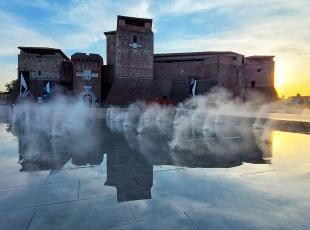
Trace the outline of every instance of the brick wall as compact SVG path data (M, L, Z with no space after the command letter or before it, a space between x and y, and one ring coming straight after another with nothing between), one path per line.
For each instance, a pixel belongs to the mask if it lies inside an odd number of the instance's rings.
M232 52L226 53L203 52L201 53L188 53L155 55L154 66L154 79L159 82L158 92L158 97L167 97L179 101L183 100L190 96L190 79L195 78L198 84L197 89L197 94L206 94L213 86L220 86L228 89L236 96L240 96L242 92L243 56Z
M43 97L43 89L45 81L50 81L52 89L52 96L61 93L65 93L69 90L71 85L72 79L70 79L70 73L67 72L65 76L62 67L63 67L63 63L68 61L62 55L58 53L50 54L46 54L42 55L33 53L28 53L24 51L20 51L20 53L18 56L18 71L25 71L29 72L30 82L30 92L34 99L36 99L39 97ZM62 84L63 78L64 75L67 79L66 84Z
M96 97L98 103L102 103L102 81L101 83L103 64L103 60L101 56L97 54L90 54L88 55L84 53L77 53L71 56L71 58L73 67L73 93L78 96L85 92L85 86L87 87L91 87L91 91L93 91ZM86 79L83 77L77 75L84 73L84 71L91 71L91 73L96 75L94 75L90 79Z
M136 100L150 99L154 96L155 88L153 80L153 49L154 51L153 43L152 20L146 19L127 17L119 16L117 23L117 30L115 31L105 33L107 40L107 61L108 65L104 73L104 88L108 89L110 87L108 95L105 94L107 104L127 104L135 101Z
M274 85L274 61L271 59L263 59L257 58L259 59L247 59L247 84L250 88L251 84L251 81L255 81L257 87L258 86L269 86L269 87Z
M152 31L147 31L141 32L126 30L125 29L116 31L115 50L115 77L137 77L153 79L153 35ZM134 48L133 38L135 35L137 39L137 48Z
M105 33L106 37L106 44L107 60L107 65L111 65L114 66L115 64L115 31L111 31L113 32L107 32Z
M149 100L154 98L155 96L155 87L154 82L152 79L132 78L116 78L112 86L109 94L107 98L106 103L107 105L112 104L126 105L134 102L138 100Z
M246 58L246 74L245 78L246 86L246 97L252 99L256 99L253 98L253 94L259 93L261 97L265 100L276 99L278 96L274 86L274 63L273 56L253 56Z
M18 70L21 70L19 71L25 70L30 71L30 79L33 80L42 80L59 81L60 77L61 65L64 60L64 59L60 54L48 55L40 55L28 53L21 51L19 55L18 56Z

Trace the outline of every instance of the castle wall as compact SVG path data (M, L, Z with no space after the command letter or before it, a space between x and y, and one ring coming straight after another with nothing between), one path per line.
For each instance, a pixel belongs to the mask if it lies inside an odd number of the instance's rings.
M63 82L64 77L62 69L63 63L68 61L63 55L56 52L52 54L46 54L34 53L37 52L36 48L35 51L27 52L21 50L18 56L18 68L19 78L21 73L26 73L29 78L29 83L30 95L35 99L44 96L44 85L49 82L52 89L52 94L58 94L59 92L63 93L70 89L70 84L72 81L72 77L70 80L70 75L66 74L67 84L64 85Z
M250 94L258 92L264 97L270 99L274 99L278 97L274 85L274 68L275 64L274 63L273 56L252 56L246 58L246 67L245 65L246 73L245 79L246 85L246 95L249 99L252 95Z
M106 101L106 104L110 104L127 105L136 101L139 100L143 101L144 100L149 100L154 99L154 96L156 92L153 81L148 79L142 78L141 79L137 78L116 78L111 87L111 89Z
M115 53L116 55L115 46L116 37L115 35L115 31L111 31L113 32L107 32L105 33L106 37L106 41L107 59L107 65L111 65L114 66L115 64Z
M250 88L251 84L251 81L255 81L256 86L259 87L270 87L274 85L274 63L273 59L263 58L248 58L246 59L247 63L247 84Z
M244 85L243 83L244 73L244 56L239 54L237 55L220 55L218 60L219 70L218 76L219 80L219 86L224 88L228 90L236 97L242 97L242 89Z
M153 79L153 35L152 31L134 31L136 30L131 31L126 29L116 31L115 50L115 77L133 77L146 78ZM133 42L135 35L137 39L137 43Z
M56 53L57 54L51 55L40 55L28 53L21 51L21 52L18 56L18 70L22 71L25 70L30 71L30 79L33 80L41 80L60 81L61 74L60 73L61 69L61 65L64 60L64 58L60 55Z
M235 96L239 96L241 93L243 66L243 57L242 55L230 52L202 52L200 53L161 54L155 55L154 62L154 78L158 86L158 97L165 97L170 98L178 102L190 97L190 83L191 79L197 80L197 94L206 94L212 87L219 86L226 88L231 91Z
M73 94L87 100L92 104L98 103L102 103L102 78L103 60L101 56L97 54L90 54L88 55L84 53L77 53L71 56L73 67Z
M154 48L153 43L152 20L146 19L128 17L118 16L117 26L117 30L115 31L104 33L107 37L107 49L109 53L107 55L108 64L110 69L109 73L113 73L111 88L107 96L106 103L109 104L128 104L137 100L145 100L152 99L154 95L153 68L153 52ZM110 75L108 78L111 79Z

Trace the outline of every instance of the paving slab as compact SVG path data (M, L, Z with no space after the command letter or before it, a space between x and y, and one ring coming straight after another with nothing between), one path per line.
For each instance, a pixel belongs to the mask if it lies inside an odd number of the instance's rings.
M221 230L236 229L276 229L285 229L289 230L294 229L305 229L305 225L294 221L290 217L289 213L283 213L283 212L266 208L256 209L249 209L249 207L241 208L243 207L230 207L226 206L220 207L214 207L188 212L186 214L195 224L200 229L217 229Z
M144 200L130 201L129 203L134 213L136 220L141 221L145 220L149 220L174 214L178 213L177 212L173 206L166 202L168 200L164 199L160 199L152 198L153 199Z
M153 230L169 230L173 229L184 230L197 230L196 226L195 226L189 218L183 214L179 214L177 215L172 215L164 217L149 221L145 221L131 224L111 229L116 230L146 230L144 229Z
M56 229L54 230L85 229L90 229L94 230L99 229L106 229L136 222L135 221L132 212L127 203L117 203L115 196L107 196L98 198L84 200L80 200L75 202L58 204L41 207L38 208L36 213L28 230L49 230Z
M53 170L51 174L47 179L47 183L51 183L62 182L70 180L81 180L86 179L97 178L106 177L106 168L101 166L94 166L92 167L83 167L67 169L59 170Z
M35 208L24 208L26 209L22 209L10 211L1 211L0 214L0 229L7 230L26 230L28 226L30 223L35 211Z
M116 196L116 188L112 186L105 185L106 180L105 176L104 178L92 179L82 180L80 181L79 190L79 199L94 198L94 197L103 196L112 195Z
M78 192L78 181L72 181L70 182L60 183L48 184L37 186L30 186L11 189L0 189L0 210L9 210L16 209L20 208L33 207L41 205L46 205L50 204L70 201L77 200Z
M46 171L28 172L18 172L12 173L2 174L2 177L0 177L0 189L3 188L19 187L26 186L36 185L40 185L44 184L46 180L50 173L50 169Z

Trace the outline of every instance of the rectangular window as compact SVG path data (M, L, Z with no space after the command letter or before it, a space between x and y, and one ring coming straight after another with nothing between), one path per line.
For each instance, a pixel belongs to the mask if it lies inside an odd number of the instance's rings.
M38 71L38 75L41 76L41 71Z
M251 81L251 88L255 88L255 81Z
M257 72L261 72L261 69L257 69Z

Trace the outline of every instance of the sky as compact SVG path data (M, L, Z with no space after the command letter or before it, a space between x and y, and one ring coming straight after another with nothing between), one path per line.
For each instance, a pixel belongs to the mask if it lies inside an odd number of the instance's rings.
M155 53L174 52L209 51L231 51L247 55L275 55L276 68L275 75L275 85L279 95L288 97L297 93L310 96L310 0L253 0L249 1L239 0L49 0L0 0L0 64L1 68L0 77L0 90L5 90L5 84L17 77L17 56L19 52L16 46L39 46L60 48L69 56L76 52L99 53L106 61L106 41L103 32L116 29L116 15L152 18L155 43Z

